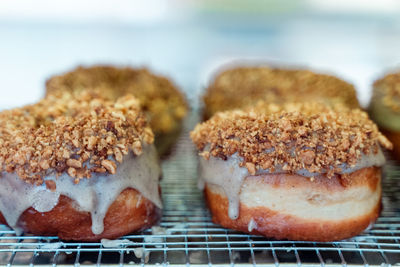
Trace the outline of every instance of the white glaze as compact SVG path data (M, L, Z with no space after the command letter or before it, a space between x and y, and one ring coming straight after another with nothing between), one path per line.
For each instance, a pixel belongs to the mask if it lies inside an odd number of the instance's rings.
M152 234L144 237L144 242L147 243L151 243L155 244L155 247L160 248L162 247L163 239L162 235L167 235L166 228L165 228L158 226L154 226L150 229L152 230Z
M117 239L113 240L107 239L101 239L101 243L104 248L117 248L128 245L133 245L136 243L127 239Z
M236 154L225 161L219 158L211 157L208 161L201 157L200 160L199 178L202 182L198 183L200 187L205 185L204 182L210 183L218 185L224 188L226 194L228 198L229 204L229 217L233 219L237 219L239 215L238 213L239 205L239 196L240 190L243 180L248 174L248 169L239 167L239 160Z
M224 190L229 202L228 214L231 219L237 219L239 215L239 205L240 191L245 178L250 175L247 168L238 166L241 160L237 154L234 154L226 160L214 157L210 157L209 161L202 157L200 158L199 171L199 178L198 183L199 189L203 190L205 183L208 183L219 186ZM385 162L385 158L380 148L377 154L363 155L356 165L353 168L343 164L341 174L350 173L363 168L374 166L382 166ZM264 170L262 169L257 171L256 175L262 174L279 173L287 173L282 170L282 166L276 166L275 171L271 173L269 169ZM304 169L303 169L296 172L297 174L308 177L312 177L318 175L318 173L312 173Z
M161 172L158 162L157 153L153 145L144 147L143 152L140 156L136 156L131 152L126 156L121 164L118 164L117 170L117 174L113 175L107 174L93 174L91 179L82 179L78 184L74 184L72 179L69 175L64 174L56 178L54 174L46 176L44 180L53 180L56 184L56 190L53 192L47 189L44 183L39 186L34 186L23 181L14 173L3 173L0 179L0 209L10 227L18 230L18 220L21 214L27 209L31 207L40 212L46 212L51 210L57 205L60 195L64 195L70 198L76 202L76 207L80 210L90 212L92 220L92 232L95 234L101 234L104 229L103 220L110 206L122 191L128 188L133 188L137 190L145 197L154 203L157 207L162 208L162 205L159 193L159 179Z
M251 218L249 223L248 226L248 231L251 232L253 230L257 230L258 226L256 222L255 222L253 218Z
M43 250L53 251L62 247L65 247L65 244L62 242L55 242L53 243L42 243L44 244L40 245L40 249Z
M148 263L150 254L150 252L146 250L146 249L142 247L138 247L133 249L135 257L139 259L143 259L145 263Z

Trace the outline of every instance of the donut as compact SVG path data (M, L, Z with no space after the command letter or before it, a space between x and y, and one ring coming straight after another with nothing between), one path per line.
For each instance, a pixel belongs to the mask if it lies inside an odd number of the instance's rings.
M254 234L260 234L270 238L311 241L333 241L352 237L360 233L376 220L381 208L381 166L386 162L381 148L390 149L392 145L378 130L366 113L358 109L351 109L341 104L331 106L316 102L309 103L263 104L256 107L217 113L209 120L197 125L191 133L191 137L199 152L199 185L204 191L207 204L211 212L213 222L232 229Z
M171 81L164 77L155 75L144 68L140 69L136 69L128 67L117 67L102 65L97 66L87 67L80 66L73 70L64 74L54 76L47 80L46 85L46 95L61 91L65 91L96 90L101 92L102 96L112 100L115 100L127 94L131 94L139 99L142 108L149 118L151 128L155 134L155 144L157 149L162 156L168 153L178 137L182 126L182 121L188 111L188 106L184 96Z
M369 107L369 112L371 117L377 124L381 130L393 144L393 155L400 161L400 72L388 74L374 82L372 96Z
M162 205L160 197L159 181L161 173L156 150L154 146L154 136L137 99L129 94L112 102L103 98L95 92L84 91L75 93L65 92L52 94L35 104L0 112L0 166L1 170L0 189L0 222L8 225L18 233L24 232L39 235L56 235L65 240L90 241L97 241L103 238L113 239L134 231L146 228L158 222Z
M328 103L341 103L352 108L357 108L359 105L354 87L350 84L340 79L333 76L315 73L308 70L286 69L282 69L263 66L254 66L252 67L236 67L220 72L206 90L203 99L204 103L203 118L207 119L217 112L240 108L253 105L260 100L270 103L305 102L313 100L320 102L324 101Z

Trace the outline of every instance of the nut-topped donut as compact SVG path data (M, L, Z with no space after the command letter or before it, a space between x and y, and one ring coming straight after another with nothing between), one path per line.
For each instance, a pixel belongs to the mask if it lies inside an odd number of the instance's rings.
M218 111L222 111L244 107L253 105L256 101L263 100L269 103L306 102L311 100L324 101L328 103L342 103L352 108L359 107L359 105L354 87L350 84L333 76L315 73L308 70L282 69L274 68L263 66L257 67L239 67L228 69L218 74L208 88L203 98L204 102L204 119L209 118Z
M366 113L357 109L351 110L341 104L330 106L320 103L295 104L291 103L279 105L265 103L249 109L222 112L214 115L210 120L198 125L191 133L191 137L200 152L200 166L199 183L204 189L207 202L212 214L213 221L225 227L281 239L324 241L338 240L354 236L362 231L378 217L381 203L381 166L386 162L380 147L391 148L391 143L378 131L377 127L368 117Z
M84 91L77 93L61 92L52 94L35 104L1 112L0 117L0 166L1 170L0 189L0 203L1 221L18 231L23 231L39 235L58 235L61 239L94 241L103 238L115 238L127 233L150 226L158 220L161 206L159 188L160 169L153 143L154 137L137 99L129 95L113 101L105 100L96 93Z
M393 151L398 159L400 159L400 72L388 74L376 81L373 86L373 93L369 109L371 117L378 125L387 137L390 139L394 146Z
M110 66L103 66L84 67L81 66L71 71L61 75L51 77L46 83L47 95L60 91L77 91L90 89L100 91L102 96L114 100L127 94L131 94L140 100L142 108L149 117L151 127L155 134L155 144L160 154L166 153L178 136L180 132L182 120L186 115L188 108L186 101L182 93L166 78L154 75L146 69L135 69L128 67L123 67L119 68Z

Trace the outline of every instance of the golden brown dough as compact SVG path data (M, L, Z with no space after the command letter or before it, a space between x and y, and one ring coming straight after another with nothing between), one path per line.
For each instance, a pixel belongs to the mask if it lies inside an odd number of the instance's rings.
M155 206L152 202L142 196L137 190L131 189L125 189L117 198L109 208L104 221L104 231L98 235L93 234L91 228L92 223L90 213L81 211L76 209L77 205L74 201L65 196L61 196L57 205L50 212L38 212L32 207L26 210L21 216L18 225L26 232L38 235L50 236L55 235L64 240L91 241L98 241L104 238L109 239L114 239L129 233L150 227L156 223L160 218L161 214L161 210ZM0 222L6 225L6 221L0 212Z
M317 179L313 182L306 178L295 175L272 175L251 177L247 178L242 188L242 193L239 213L240 217L233 221L228 215L228 200L225 194L220 190L214 190L206 186L205 195L208 206L211 210L213 222L232 229L279 239L314 241L326 242L345 239L359 234L378 218L381 208L381 189L380 180L381 174L379 168L365 168L350 175L351 184L343 184L340 178L336 177L329 179L325 177ZM255 195L265 195L265 203L274 203L274 196L269 196L264 189L271 186L275 190L281 189L281 191L291 195L291 188L296 187L296 194L303 194L303 199L297 198L296 209L304 209L303 216L289 212L267 204L248 206L244 203L256 203ZM360 215L351 208L340 216L324 218L324 214L334 203L330 203L324 198L324 194L336 194L346 195L335 200L337 203L341 202L341 208L356 206L357 209L365 209ZM286 199L284 194L276 201L287 202L282 205L291 206L293 199ZM363 194L364 198L360 199L352 191ZM253 191L248 191L250 186L252 190L258 190L257 194ZM314 197L309 193L312 186Z

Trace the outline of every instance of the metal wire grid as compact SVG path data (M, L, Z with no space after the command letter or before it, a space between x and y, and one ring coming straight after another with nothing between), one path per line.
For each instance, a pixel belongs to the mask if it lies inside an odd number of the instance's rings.
M392 160L385 169L384 191L383 196L384 209L381 216L373 227L359 236L339 242L308 242L278 241L225 229L212 223L201 193L196 187L197 169L196 155L187 134L193 126L196 119L194 114L186 123L184 132L175 151L163 164L164 178L162 182L163 197L165 208L160 227L146 230L138 234L129 235L121 238L119 243L113 247L105 246L100 243L84 243L62 242L56 237L28 236L16 236L15 232L4 226L0 226L0 266L37 265L49 265L53 266L76 265L118 266L129 265L164 265L187 266L191 265L206 266L231 266L235 265L246 266L288 266L345 266L400 265L400 168Z

